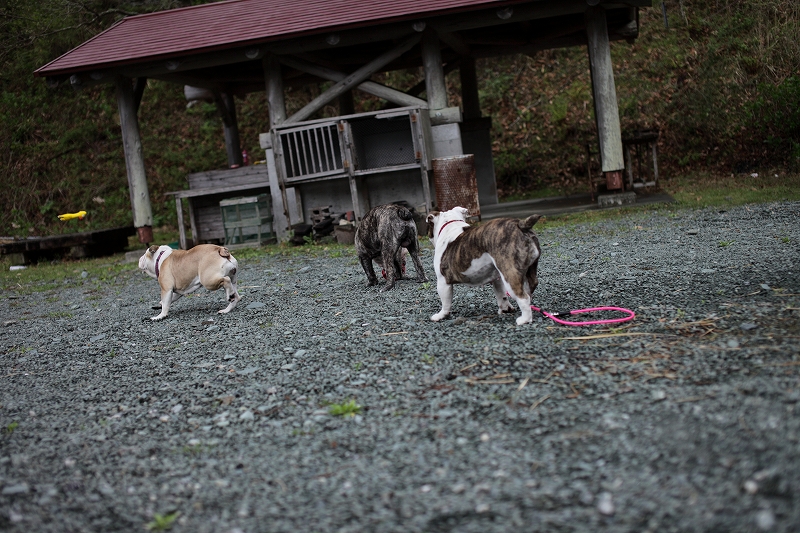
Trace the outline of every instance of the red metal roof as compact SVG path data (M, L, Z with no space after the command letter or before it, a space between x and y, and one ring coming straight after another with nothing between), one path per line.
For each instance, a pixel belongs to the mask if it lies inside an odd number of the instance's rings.
M254 43L280 40L325 31L374 25L420 17L513 3L499 0L230 0L221 2L127 17L91 39L37 70L35 75L44 76L76 72L155 59L228 48Z

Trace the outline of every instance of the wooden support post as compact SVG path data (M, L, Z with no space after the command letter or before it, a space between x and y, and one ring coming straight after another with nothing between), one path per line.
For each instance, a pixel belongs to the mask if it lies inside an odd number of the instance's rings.
M605 8L599 6L588 8L585 15L589 57L602 170L607 178L607 185L610 190L622 189L622 175L621 171L624 167L620 122L610 50Z
M271 128L282 123L286 120L286 111L281 66L276 55L268 53L262 61L267 92L267 99L269 107L269 115Z
M461 125L462 149L465 154L474 154L476 176L480 205L486 205L498 203L495 171L493 160L491 136L491 117L482 118L481 113L475 58L463 55L460 60L459 69L463 110L464 114Z
M425 82L426 92L429 109L433 110L446 108L448 105L444 71L443 71L441 51L438 36L436 32L433 28L428 27L423 31L422 48L422 56L425 75Z
M406 91L406 94L416 96L420 94L426 90L426 80L424 79ZM443 71L445 76L460 66L460 60L456 60L448 63L443 67ZM426 106L422 108L427 108L427 101Z
M133 216L133 220L140 242L149 243L153 241L152 224L153 218L147 183L143 153L135 102L132 79L119 76L116 81L116 87L117 99L126 165Z
M410 37L394 48L377 57L369 63L335 84L285 121L287 123L293 123L302 121L308 118L328 103L337 98L344 92L353 89L366 80L373 74L410 49L421 39L418 34Z
M182 206L183 198L176 198L176 210L177 220L179 232L179 243L180 249L187 250L187 243L186 234L183 217L183 204Z
M229 167L236 168L242 165L243 161L234 98L229 92L221 93L214 91L214 97L215 103L223 121L223 126L228 163Z
M350 115L355 113L355 108L353 95L353 91L347 91L341 94L338 100L339 114L341 116L346 115Z
M268 176L273 209L273 228L278 239L282 240L290 237L289 233L291 224L286 196L285 186L276 168L275 153L273 148L266 148L266 162L268 170Z
M199 245L199 233L198 229L197 224L196 214L194 206L194 198L187 198L188 209L189 211L190 226L192 237L193 246Z
M652 152L653 164L654 182L654 186L657 190L658 186L659 176L657 158L657 145L658 139L652 140Z
M481 118L481 113L475 59L472 57L462 57L459 66L459 70L461 85L463 112L463 117L465 121Z
M137 114L139 109L143 95L144 90L147 84L147 78L143 77L140 77L135 79L133 90L133 94L135 105L135 107Z

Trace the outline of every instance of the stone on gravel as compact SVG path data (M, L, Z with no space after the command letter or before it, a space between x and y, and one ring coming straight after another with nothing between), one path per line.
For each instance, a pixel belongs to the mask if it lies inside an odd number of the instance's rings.
M29 489L28 483L19 483L5 486L2 490L2 495L9 495L24 494L28 493Z
M609 492L603 492L598 495L597 502L597 509L601 514L609 516L615 514L615 507L613 501L613 495Z

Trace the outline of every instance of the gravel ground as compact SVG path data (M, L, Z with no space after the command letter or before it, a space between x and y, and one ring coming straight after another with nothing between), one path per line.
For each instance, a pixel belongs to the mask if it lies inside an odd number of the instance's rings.
M615 220L567 226L536 225L543 248L536 305L551 310L612 304L636 310L636 320L617 329L561 327L541 318L518 328L512 315L498 316L490 287L456 287L453 316L439 324L428 319L440 307L435 285L403 280L388 294L369 287L352 249L313 247L281 254L240 253L242 302L229 316L215 314L224 305L222 292L201 293L177 302L164 322L150 323L158 286L134 268L106 281L77 274L55 290L4 289L0 331L0 530L23 532L140 531L147 526L189 532L379 531L384 532L599 531L800 531L800 294L800 202L787 202L731 208L623 214ZM334 416L329 409L354 399L361 409L353 416ZM425 243L423 263L432 270L432 249Z

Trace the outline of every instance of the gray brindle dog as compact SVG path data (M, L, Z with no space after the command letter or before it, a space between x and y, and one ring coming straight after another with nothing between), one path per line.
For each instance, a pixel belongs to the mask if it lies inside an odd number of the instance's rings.
M450 314L453 294L453 284L460 283L474 286L491 283L499 308L497 313L514 312L506 293L514 297L522 314L515 320L518 325L532 322L531 296L538 284L537 269L541 250L537 236L531 229L541 215L533 215L523 220L504 218L492 220L478 226L471 226L466 220L469 211L462 207L456 207L448 211L430 213L427 218L431 239L435 246L434 267L437 278L437 290L443 306L439 312L431 316L432 321L439 321Z
M364 216L355 233L355 245L361 265L367 275L369 287L377 284L377 278L373 266L373 261L382 266L386 274L386 283L380 292L392 289L397 279L403 279L403 249L406 249L413 260L419 282L427 281L419 255L419 244L417 236L417 228L410 210L405 207L393 203L374 207Z

